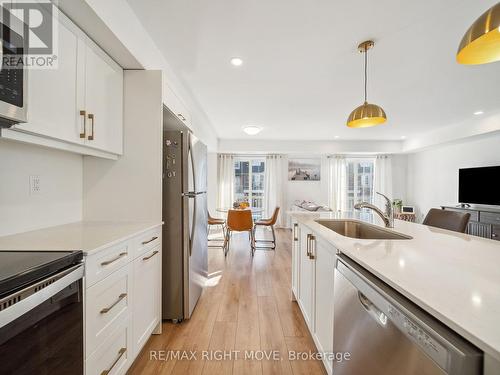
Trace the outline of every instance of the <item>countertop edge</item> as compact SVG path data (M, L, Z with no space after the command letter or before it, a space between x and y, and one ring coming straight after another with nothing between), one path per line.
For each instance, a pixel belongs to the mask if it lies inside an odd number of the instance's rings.
M85 256L89 256L104 249L135 237L145 232L161 227L164 223L161 221L78 221L0 237L0 251L72 251L79 250L83 252Z
M85 257L90 256L103 250L107 248L128 240L140 234L158 227L162 226L163 222L155 224L151 224L146 227L139 230L133 231L126 235L117 239L111 241L100 246L96 248L90 249L84 249L82 250Z

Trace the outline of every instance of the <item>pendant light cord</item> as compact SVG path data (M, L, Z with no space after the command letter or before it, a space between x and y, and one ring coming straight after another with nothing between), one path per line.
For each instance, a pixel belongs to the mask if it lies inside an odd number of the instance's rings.
M365 78L364 85L364 98L366 103L367 101L367 47L365 46L365 56L364 63L365 61L364 72L364 80Z

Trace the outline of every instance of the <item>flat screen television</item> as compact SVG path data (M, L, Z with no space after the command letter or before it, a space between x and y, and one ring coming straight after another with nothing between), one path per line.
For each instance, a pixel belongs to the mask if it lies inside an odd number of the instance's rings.
M459 202L464 204L468 203L490 205L500 205L500 166L494 166L490 167L471 168L459 169Z

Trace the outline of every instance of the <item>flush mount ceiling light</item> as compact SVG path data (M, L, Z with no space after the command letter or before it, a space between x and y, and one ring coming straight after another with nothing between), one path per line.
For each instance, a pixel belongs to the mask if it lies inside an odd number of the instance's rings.
M472 24L463 37L460 43L456 57L457 62L461 64L474 65L483 64L500 61L500 1L484 13Z
M243 60L241 58L237 57L233 57L232 59L231 57L230 63L234 66L241 66L243 64Z
M360 128L370 127L385 123L387 119L386 115L383 109L377 105L367 103L367 53L374 45L374 41L365 41L358 46L359 52L364 53L364 103L352 111L347 121L347 127Z
M261 132L262 128L261 128L257 126L247 126L243 127L243 130L246 134L251 135L256 135Z
M480 115L484 114L484 111L480 110L477 111L472 114L476 115Z

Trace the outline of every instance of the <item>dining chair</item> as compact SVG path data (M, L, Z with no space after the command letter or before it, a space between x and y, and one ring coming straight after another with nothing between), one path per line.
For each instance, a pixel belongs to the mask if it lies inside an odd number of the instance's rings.
M260 243L264 243L271 244L271 246L254 246L258 249L276 249L276 239L274 227L278 218L280 207L276 207L271 218L266 219L262 219L255 222L253 231L254 233L254 240L256 244L260 242ZM256 239L255 232L258 226L266 227L271 228L272 236L272 240L260 240Z
M216 218L212 217L208 211L208 234L210 234L210 230L212 226L216 226L215 227L219 226L222 228L223 236L223 237L225 241L226 227L226 222L224 219ZM218 241L218 239L210 239L209 237L208 241L209 243L212 241ZM221 247L219 246L210 246L209 244L209 247Z
M423 222L424 225L445 229L462 233L465 233L467 228L470 217L470 213L465 213L440 209L432 208L427 214Z
M243 210L239 209L232 209L228 211L226 225L226 229L224 246L225 254L226 256L228 252L230 244L231 236L232 232L249 232L249 236L251 247L251 253L253 257L255 246L253 228L253 224L252 211L248 209Z

